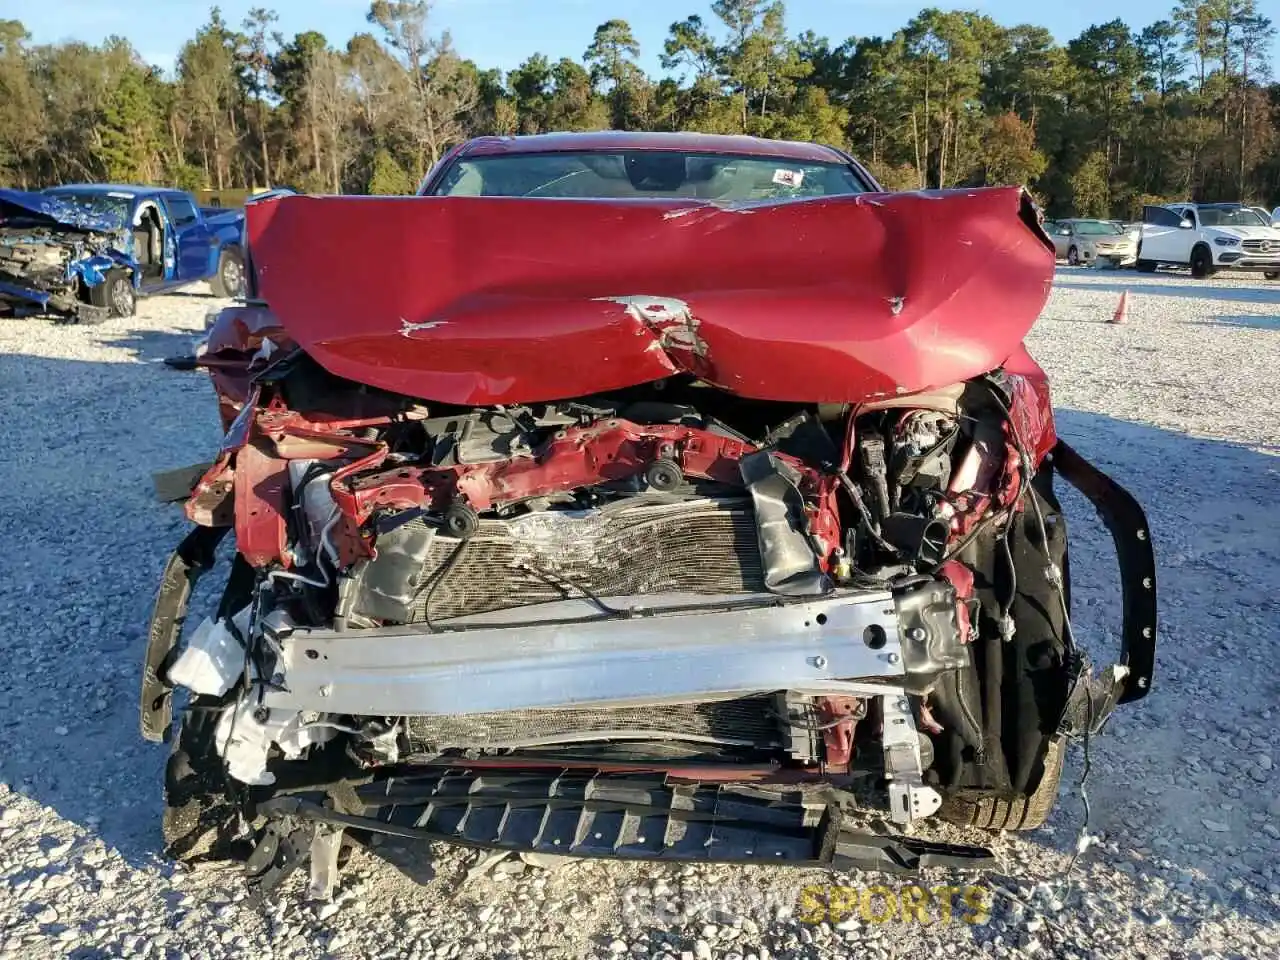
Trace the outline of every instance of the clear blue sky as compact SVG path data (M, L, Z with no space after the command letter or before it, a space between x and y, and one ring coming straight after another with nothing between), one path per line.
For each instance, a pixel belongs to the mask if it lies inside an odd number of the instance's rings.
M629 20L642 47L642 61L649 72L658 72L657 61L669 24L696 12L711 21L710 0L435 0L434 29L449 29L460 52L485 67L512 68L532 52L580 58L598 24L613 17ZM973 0L963 3L898 0L787 0L788 29L793 35L809 28L838 42L850 36L885 35L893 32L925 6L981 10L1006 26L1027 21L1048 27L1062 43L1089 26L1122 16L1134 30L1167 16L1175 0L1073 0L1031 4L1022 0ZM0 0L0 19L21 19L37 42L77 39L97 43L110 34L124 35L148 61L169 69L181 44L207 19L208 0ZM279 28L288 36L313 28L339 47L354 33L366 29L367 0L225 0L221 5L225 20L237 27L251 6L274 8L280 15ZM1280 23L1280 0L1259 0L1260 11Z

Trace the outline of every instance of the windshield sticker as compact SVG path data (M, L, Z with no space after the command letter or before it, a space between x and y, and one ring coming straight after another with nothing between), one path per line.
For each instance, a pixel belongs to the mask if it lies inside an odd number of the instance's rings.
M804 176L803 171L799 171L782 169L777 169L772 178L773 183L789 187L797 188L801 186Z

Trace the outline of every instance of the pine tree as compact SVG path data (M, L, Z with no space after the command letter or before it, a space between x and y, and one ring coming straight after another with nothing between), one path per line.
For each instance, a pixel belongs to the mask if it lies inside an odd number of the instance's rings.
M384 148L380 148L375 153L368 185L368 193L372 195L412 195L415 191L415 186L410 175L398 164L390 152Z
M149 183L154 181L156 173L155 164L157 148L157 111L139 69L129 68L121 74L114 90L110 93L99 130L100 145L96 155L109 181L124 183Z
M1077 216L1103 218L1109 216L1110 198L1110 189L1108 179L1108 163L1106 155L1100 151L1096 151L1089 155L1071 179L1071 184L1075 209Z

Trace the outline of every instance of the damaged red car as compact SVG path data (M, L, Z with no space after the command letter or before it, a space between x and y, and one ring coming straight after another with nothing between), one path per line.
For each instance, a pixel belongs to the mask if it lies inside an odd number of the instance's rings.
M1026 194L1016 187L889 194L852 158L826 147L733 137L613 133L477 139L447 155L413 198L280 197L248 210L249 300L219 315L199 359L214 384L226 437L214 461L176 493L194 527L167 562L151 625L142 698L143 735L171 741L163 831L169 854L184 859L240 855L263 893L305 864L317 896L331 892L342 843L380 833L504 850L666 861L758 862L897 870L990 863L987 849L928 840L911 825L933 818L988 829L1031 829L1044 821L1057 795L1066 742L1099 730L1114 707L1150 691L1156 628L1154 564L1146 520L1135 500L1056 437L1046 376L1021 345L1049 295L1055 256ZM1125 597L1120 661L1096 673L1071 627L1067 529L1054 484L1078 487L1114 536ZM236 551L215 612L183 631L191 589L229 533Z

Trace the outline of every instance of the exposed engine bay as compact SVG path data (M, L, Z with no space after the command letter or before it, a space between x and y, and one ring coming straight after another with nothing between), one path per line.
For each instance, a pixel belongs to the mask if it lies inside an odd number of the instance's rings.
M0 311L44 310L70 314L86 319L105 319L106 311L86 302L81 296L82 269L105 270L116 264L111 254L113 242L110 237L85 230L35 225L0 226Z
M247 844L250 872L269 886L310 858L313 891L331 891L340 837L380 832L490 847L600 856L835 864L890 869L990 863L986 850L853 829L850 812L878 810L900 829L935 816L986 829L1031 829L1044 821L1056 796L1066 739L1100 729L1114 706L1148 692L1154 657L1154 568L1144 517L1134 501L1056 438L1045 376L1022 349L1000 367L941 388L835 403L749 399L688 371L571 399L493 404L439 403L346 379L320 366L260 304L224 312L202 357L218 392L227 437L217 458L168 493L197 525L168 563L153 617L142 696L144 736L170 738L174 688L190 695L167 772L166 840L171 854L190 859ZM1067 527L1053 485L1060 474L1095 504L1117 541L1126 597L1123 660L1095 679L1071 629ZM237 553L215 613L179 636L193 585L231 529Z

